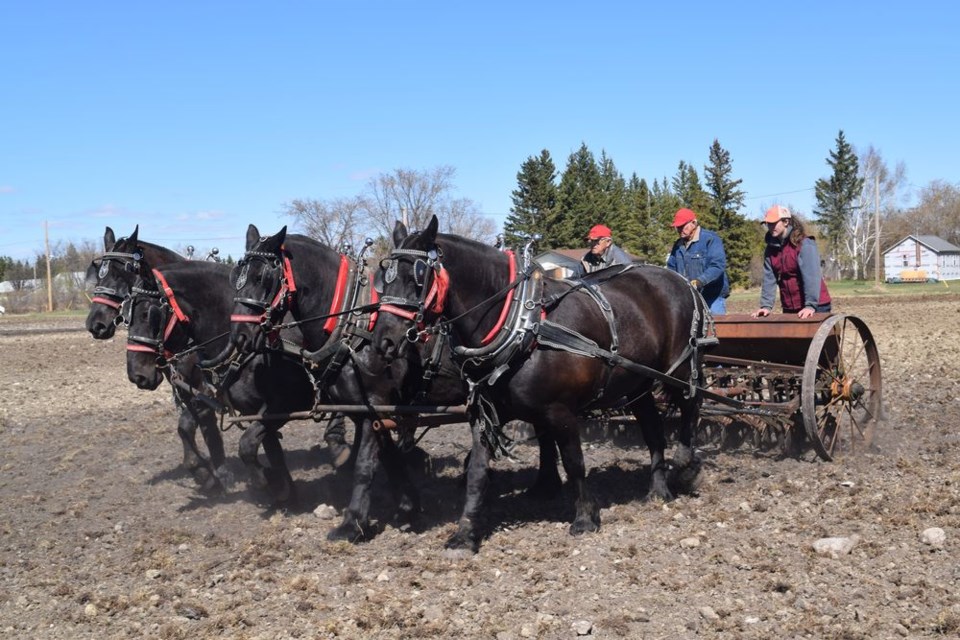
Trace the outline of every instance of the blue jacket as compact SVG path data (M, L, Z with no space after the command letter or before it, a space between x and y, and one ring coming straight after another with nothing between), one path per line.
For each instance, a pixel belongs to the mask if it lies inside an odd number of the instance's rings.
M716 233L699 227L697 239L686 246L683 239L677 239L666 262L668 268L681 274L689 280L699 280L701 293L708 305L712 304L717 298L729 296L729 282L726 272L726 258L722 240Z

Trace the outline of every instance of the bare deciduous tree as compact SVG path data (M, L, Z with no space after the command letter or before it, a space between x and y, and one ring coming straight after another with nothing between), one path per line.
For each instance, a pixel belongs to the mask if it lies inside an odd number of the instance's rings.
M366 219L363 198L359 197L343 198L326 201L311 199L296 199L284 205L284 213L294 218L300 231L332 248L339 249L344 242L355 248L359 247L364 240L370 233Z
M864 180L857 204L846 222L846 231L843 243L843 248L850 261L853 279L865 277L868 265L875 255L876 243L879 241L874 217L879 206L881 221L896 208L898 197L905 196L906 170L904 163L899 163L891 170L884 161L879 151L871 145L863 153L859 153L859 176Z
M954 184L941 180L934 180L920 190L919 203L916 207L890 216L885 224L884 243L889 245L908 235L935 235L955 245L960 245L960 184Z
M429 171L399 169L389 174L381 174L370 181L363 197L368 219L379 235L390 238L396 220L402 220L412 229L423 229L434 214L439 218L441 231L462 235L483 242L492 242L495 231L494 223L480 214L475 204L469 199L458 199L451 197L455 168L448 166L441 166Z

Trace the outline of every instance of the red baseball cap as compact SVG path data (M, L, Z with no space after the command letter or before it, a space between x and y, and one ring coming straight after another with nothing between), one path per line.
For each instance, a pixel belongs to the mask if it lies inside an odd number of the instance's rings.
M593 240L603 238L607 238L612 237L612 233L609 227L599 224L592 227L589 232L587 236L588 240Z
M681 227L692 221L696 220L696 215L692 210L685 208L681 208L676 213L672 225L674 227Z

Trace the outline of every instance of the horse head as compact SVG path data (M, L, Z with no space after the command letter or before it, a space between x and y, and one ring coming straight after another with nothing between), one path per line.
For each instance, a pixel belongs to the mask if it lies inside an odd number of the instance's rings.
M150 275L139 278L131 290L127 350L127 370L129 380L142 389L155 389L162 381L164 372L174 363L189 376L200 376L200 371L195 367L204 355L203 349L210 349L213 354L228 346L230 293L228 288L229 272L225 266L209 262L193 261L154 269Z
M127 366L128 379L140 389L152 390L157 388L163 379L162 371L165 365L163 339L166 311L165 299L162 293L155 288L155 282L151 273L149 278L138 277L131 289L126 303L128 307Z
M160 246L138 241L138 225L130 236L117 239L111 227L106 227L104 238L104 254L92 262L86 273L86 284L93 287L93 295L85 326L95 339L108 339L112 337L118 324L127 323L125 303L137 278L143 276L148 289L152 278L151 269L156 266L184 260L179 254Z
M282 321L289 308L294 292L290 290L285 269L289 263L284 247L287 231L286 225L273 236L262 236L255 225L249 224L246 236L246 252L233 268L230 279L235 290L234 310L231 316L231 340L240 352L247 353L265 350L269 339L276 339L276 328Z
M381 262L374 279L380 296L380 317L375 328L373 341L375 356L389 362L405 353L406 345L422 341L429 332L451 331L463 342L482 342L502 319L503 299L498 293L515 277L515 267L510 254L463 237L438 233L438 222L435 215L423 231L408 233L404 225L397 223L394 232L395 249Z
M276 345L285 316L289 314L297 320L311 319L301 325L306 349L317 349L325 343L337 321L326 316L338 311L345 298L345 257L319 242L300 234L288 234L285 226L273 236L261 236L256 226L249 225L246 239L246 253L234 268L231 277L235 292L231 332L231 340L241 352L261 352Z

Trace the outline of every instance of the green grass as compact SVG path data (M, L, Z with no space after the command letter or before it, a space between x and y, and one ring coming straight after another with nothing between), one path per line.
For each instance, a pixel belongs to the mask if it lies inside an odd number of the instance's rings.
M828 289L832 298L884 297L907 296L930 296L960 294L960 281L932 283L881 284L877 286L873 280L868 281L860 280L828 281ZM759 288L732 291L727 303L738 303L738 306L756 304L759 300Z

